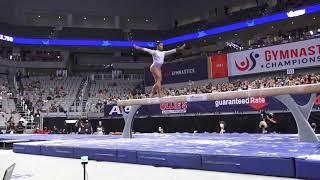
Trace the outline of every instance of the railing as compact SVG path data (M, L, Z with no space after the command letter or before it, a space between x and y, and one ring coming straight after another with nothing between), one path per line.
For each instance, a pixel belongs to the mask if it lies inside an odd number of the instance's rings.
M15 61L7 59L0 58L0 65L5 66L15 67L30 68L57 68L61 69L66 68L66 63L67 61L56 62L54 61L49 62L35 61Z
M87 86L89 82L89 78L87 76L83 86L81 90L81 101L79 105L80 107L81 116L86 116L86 112L83 113L83 104L84 96Z
M15 91L18 92L19 86L18 88L18 84L16 80L16 76L14 74L13 82Z
M143 74L122 74L118 75L112 74L96 74L92 76L95 78L93 79L98 80L141 80L145 77L144 76Z

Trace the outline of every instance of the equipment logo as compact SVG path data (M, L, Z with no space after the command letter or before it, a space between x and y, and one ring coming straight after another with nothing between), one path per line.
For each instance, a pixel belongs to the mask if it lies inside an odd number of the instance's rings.
M265 97L249 97L247 98L236 99L228 100L216 100L215 103L215 107L225 106L236 105L247 105L256 110L258 110L262 109L268 105L268 104Z
M160 109L162 112L162 114L171 114L182 113L186 113L187 111L187 102L175 102L173 103L161 103L160 105Z
M255 52L251 52L250 55L250 59L251 60L249 61L248 57L245 57L247 58L239 63L241 64L238 64L235 60L236 67L238 70L243 72L244 71L250 71L256 67L256 59L259 58L260 55L258 54L253 53ZM250 64L250 61L252 62Z

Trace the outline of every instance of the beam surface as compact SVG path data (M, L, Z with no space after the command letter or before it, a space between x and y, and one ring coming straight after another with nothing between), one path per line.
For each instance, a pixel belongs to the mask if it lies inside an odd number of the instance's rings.
M247 90L232 91L224 92L218 92L199 94L186 95L174 96L168 96L160 98L159 97L153 98L134 99L124 100L117 101L117 105L120 106L143 105L149 105L165 103L180 102L192 102L207 101L218 100L231 99L251 97L267 96L290 95L297 94L301 94L320 93L320 83L316 84L298 85L293 86L275 87L271 88L267 88Z

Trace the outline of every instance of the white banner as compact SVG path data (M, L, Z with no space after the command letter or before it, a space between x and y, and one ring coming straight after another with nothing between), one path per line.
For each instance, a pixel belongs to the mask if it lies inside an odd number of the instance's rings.
M233 53L227 54L228 60L228 68L229 76L241 75L257 73L282 70L289 69L293 69L320 65L320 38L315 39L285 44L279 45L256 49Z

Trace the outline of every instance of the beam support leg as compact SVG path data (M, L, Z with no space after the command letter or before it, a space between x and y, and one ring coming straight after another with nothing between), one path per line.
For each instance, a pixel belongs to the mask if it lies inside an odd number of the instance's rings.
M122 113L125 123L125 124L122 135L123 138L132 138L132 130L133 126L134 116L139 109L140 109L141 105L132 105L130 108L130 109L129 113L127 113L123 110L123 106L121 109L122 109Z
M297 104L293 98L289 95L285 95L275 96L276 100L277 99L286 106L293 115L296 123L297 124L299 141L302 142L314 142L312 143L319 142L319 140L315 133L312 129L308 121L317 93L312 93L308 103L305 105L301 106Z

